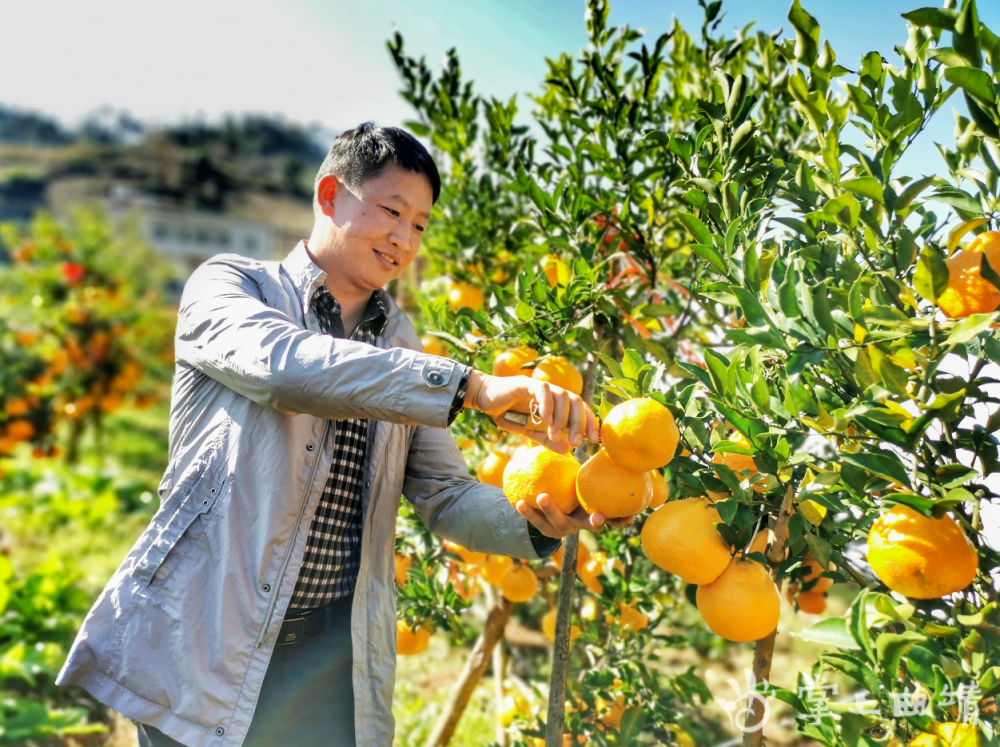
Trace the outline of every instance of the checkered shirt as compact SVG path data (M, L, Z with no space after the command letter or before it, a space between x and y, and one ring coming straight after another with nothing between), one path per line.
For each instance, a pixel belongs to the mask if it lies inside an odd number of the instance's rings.
M360 547L362 536L362 508L361 491L363 471L368 442L372 434L369 421L360 419L334 420L335 449L325 488L310 526L304 558L289 609L300 611L320 607L353 592L360 568ZM321 286L312 296L312 306L323 333L342 338L346 337L341 317L341 306L325 286ZM362 321L354 331L351 340L373 345L383 330L387 319L387 309L377 293L373 293ZM466 368L449 412L449 424L461 410L467 390L471 369Z
M320 607L351 593L354 589L360 566L360 550L362 535L362 478L369 434L369 421L361 419L334 420L335 446L332 462L322 496L310 526L304 558L290 605L291 609L302 610ZM345 337L341 315L341 306L325 286L321 286L312 296L312 307L317 316L321 332L338 337ZM381 299L374 292L362 322L358 325L350 339L374 346L386 323L387 312Z

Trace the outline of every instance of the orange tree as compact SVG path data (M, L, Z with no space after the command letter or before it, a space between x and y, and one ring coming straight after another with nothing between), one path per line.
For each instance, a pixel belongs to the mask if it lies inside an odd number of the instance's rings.
M4 226L3 238L12 263L0 269L0 349L3 365L0 392L0 457L10 454L20 441L30 443L38 456L58 454L59 422L68 423L65 444L67 461L76 461L79 440L89 422L100 439L102 417L128 403L143 407L160 395L156 385L168 381L172 372L172 341L173 315L161 297L160 288L172 272L168 264L137 239L126 234L116 236L110 224L96 212L79 211L66 225L40 214L26 231L11 225Z
M872 51L850 71L821 38L819 23L796 0L788 13L795 40L746 31L731 39L717 35L722 4L702 3L706 17L698 40L677 25L648 45L630 28L608 29L606 2L587 2L588 49L552 60L530 130L514 127L515 104L480 100L462 79L454 53L439 76L403 53L400 37L389 46L420 119L411 126L437 148L446 181L426 259L431 274L478 285L483 297L428 280L425 322L455 356L490 371L499 353L522 344L543 356L564 356L585 371L585 393L605 417L615 402L649 395L668 406L680 424L681 442L665 472L672 500L631 527L596 537L607 559L594 590L609 616L585 620L581 596L573 604L573 565L563 575L548 712L521 712L522 737L561 745L564 732L590 743L675 740L696 726L695 698L705 689L691 672L659 677L649 665L651 645L691 645L704 630L668 639L646 630L622 637L622 614L634 605L669 623L676 613L665 595L683 590L684 560L660 554L670 531L690 526L691 553L722 546L720 570L685 587L709 628L733 640L754 640L755 678L769 677L775 634L776 585L788 578L791 600L817 610L830 583L854 581L860 589L847 615L823 620L803 634L832 648L808 670L765 689L794 708L802 734L825 744L996 742L994 697L1000 690L996 553L982 537L981 505L994 499L984 480L997 470L996 404L983 371L1000 361L1000 345L993 331L1000 294L997 182L1000 175L1000 42L978 19L975 3L909 12L898 67ZM962 97L970 117L958 116L955 148L941 147L947 174L917 179L898 172L899 160L951 97ZM470 414L457 428L472 462L506 445L490 424ZM760 744L763 698L747 698L744 743ZM583 631L569 650L570 679L565 711L560 679L573 612ZM857 698L834 699L834 672L855 682Z

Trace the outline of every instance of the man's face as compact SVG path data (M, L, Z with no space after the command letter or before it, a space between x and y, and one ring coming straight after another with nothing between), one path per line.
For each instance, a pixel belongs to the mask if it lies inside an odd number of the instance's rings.
M329 176L320 181L317 197L325 218L330 221L331 248L338 261L337 273L339 281L348 283L358 290L372 291L399 277L412 262L417 253L433 202L430 180L423 174L410 172L392 164L379 175L366 181L353 193L338 179Z

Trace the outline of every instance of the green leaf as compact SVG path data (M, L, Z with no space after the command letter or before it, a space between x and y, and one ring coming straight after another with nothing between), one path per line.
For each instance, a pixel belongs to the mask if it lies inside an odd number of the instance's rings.
M901 658L909 648L918 643L926 642L927 637L914 631L906 631L902 633L882 633L876 639L875 644L878 662L885 673L891 678L896 678Z
M611 378L625 378L625 375L620 364L612 358L602 353L595 353L598 357L607 368L611 375Z
M909 487L910 483L905 467L896 455L885 453L862 452L857 454L842 454L840 459L880 476Z
M858 596L851 605L847 627L852 638L856 642L858 650L863 650L871 663L875 663L875 652L872 644L867 625L867 615L866 611L867 599L870 593L868 589L862 589Z
M738 299L744 315L749 323L755 327L771 327L771 322L764 308L756 296L749 291L736 285L730 285L729 289Z
M681 221L694 237L697 242L703 245L709 246L713 245L712 236L711 232L705 224L697 218L686 213L681 213L679 217Z
M808 532L805 536L806 543L813 557L820 566L824 568L828 568L830 563L830 556L832 548L828 542L817 535Z
M877 693L879 688L878 679L872 669L857 658L849 654L839 653L824 653L819 657L823 662L842 672L864 686L869 693Z
M868 345L868 351L873 369L889 391L901 396L905 396L908 377L906 370L892 362L879 348L873 345Z
M953 32L958 15L958 11L951 9L947 9L931 7L922 8L902 14L902 17L915 26L924 26Z
M991 76L983 70L967 67L950 67L945 70L944 75L946 79L960 87L974 97L988 104L995 104L996 94Z
M718 272L723 275L728 275L725 262L712 245L702 244L691 244L690 247L698 256L704 259Z
M534 308L523 301L519 300L515 309L515 315L519 321L524 322L529 321L535 317L536 313Z
M641 731L646 719L645 709L637 705L627 708L623 714L619 729L619 743L623 745L631 744Z
M977 68L982 67L982 60L979 30L979 20L975 0L966 0L956 20L953 35L953 47L959 54L973 66Z
M718 511L720 518L725 524L730 525L735 517L740 504L735 500L728 498L714 502L714 506Z
M842 617L834 617L823 620L800 631L791 633L807 641L835 647L844 650L860 650L861 646L855 641L848 629L847 621Z
M903 212L923 190L932 183L935 177L931 176L908 183L906 187L897 197L894 207L896 212Z
M915 289L923 298L936 304L938 300L948 286L949 272L945 261L940 252L931 244L927 244L920 253L913 281Z
M788 15L789 20L796 32L797 40L795 51L795 58L808 67L812 67L817 62L820 36L820 27L816 19L803 9L799 0L794 0Z
M877 180L871 177L862 177L841 182L841 186L853 194L873 200L879 203L883 203L883 189L881 183Z
M996 320L997 316L996 312L983 314L973 314L957 323L952 328L946 342L948 346L963 344L971 340L991 327L989 326Z

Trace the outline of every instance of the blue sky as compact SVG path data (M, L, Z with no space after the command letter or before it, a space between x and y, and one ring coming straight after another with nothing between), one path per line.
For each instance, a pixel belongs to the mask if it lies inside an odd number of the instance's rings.
M408 50L437 62L448 48L457 46L465 71L482 93L503 98L536 91L545 71L544 58L579 49L585 42L582 0L259 0L249 4L235 0L177 0L155 6L130 0L52 0L43 4L0 0L4 21L0 30L0 102L52 114L71 124L103 105L127 110L141 119L164 122L200 116L213 120L228 113L263 112L339 130L367 119L394 125L412 116L397 94L399 84L383 43L396 28L404 34ZM818 20L844 65L853 69L862 54L876 48L891 59L891 47L907 40L901 12L923 5L919 0L807 0L805 6ZM655 35L669 28L673 15L696 33L702 13L695 0L612 0L612 23L627 23ZM782 25L790 35L786 0L733 0L724 4L726 30L757 20L757 27L770 32ZM950 141L954 121L949 108L934 124L910 159L911 171L941 168L932 140ZM1000 2L980 2L981 18L995 30L1000 30ZM531 104L522 98L522 110Z

